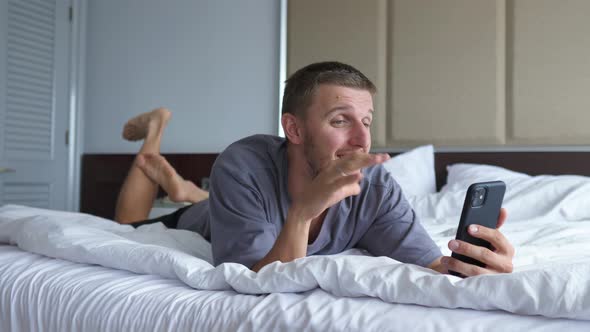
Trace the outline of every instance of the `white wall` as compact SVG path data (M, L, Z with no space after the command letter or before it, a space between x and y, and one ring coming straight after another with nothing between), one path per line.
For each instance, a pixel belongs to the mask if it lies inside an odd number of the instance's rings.
M278 118L279 24L279 0L252 0L244 1L222 0L101 0L88 2L86 77L84 120L84 153L123 153L136 152L140 144L126 142L121 139L121 129L126 120L136 114L160 106L168 107L174 112L163 141L162 152L219 152L233 141L254 133L276 134Z

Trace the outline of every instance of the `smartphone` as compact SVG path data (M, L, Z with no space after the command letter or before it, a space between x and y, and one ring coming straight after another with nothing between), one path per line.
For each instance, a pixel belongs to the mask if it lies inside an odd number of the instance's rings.
M506 188L505 182L500 181L475 183L469 186L466 195L455 239L467 242L474 245L492 249L490 243L484 240L471 236L468 232L468 227L472 224L481 225L490 228L496 228ZM485 264L475 259L461 255L456 253L452 253L452 257L460 260L466 263L476 265L485 268ZM465 277L461 274L453 271L448 272L456 276Z

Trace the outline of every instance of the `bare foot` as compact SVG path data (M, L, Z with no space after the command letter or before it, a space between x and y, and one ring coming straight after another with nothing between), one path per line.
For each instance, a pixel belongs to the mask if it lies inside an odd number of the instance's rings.
M137 156L136 163L139 168L153 181L161 186L173 202L187 202L196 203L210 197L208 192L196 186L193 182L183 179L167 161L164 157L158 154L141 154Z
M149 112L143 113L129 120L124 126L122 135L124 139L131 141L135 141L143 139L147 136L150 130L155 129L162 129L167 123L171 115L170 111L164 108L158 108Z

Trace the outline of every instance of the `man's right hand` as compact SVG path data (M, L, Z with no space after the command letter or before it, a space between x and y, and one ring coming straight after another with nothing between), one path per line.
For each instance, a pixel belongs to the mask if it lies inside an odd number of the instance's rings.
M373 154L362 152L355 152L346 155L339 159L329 161L321 168L318 174L304 189L300 195L294 199L292 206L300 220L304 220L309 221L319 216L322 212L343 199L349 196L360 194L360 185L359 183L362 178L362 169L373 165L382 163L390 159L389 155L384 153L378 154Z
M322 167L315 178L305 186L303 190L294 198L292 205L287 216L287 220L272 248L263 258L250 268L256 272L266 265L275 261L287 262L306 256L311 221L322 214L328 208L346 197L360 193L360 182L362 176L361 169L367 167L384 162L390 158L388 154L371 154L360 152L356 152L328 162Z

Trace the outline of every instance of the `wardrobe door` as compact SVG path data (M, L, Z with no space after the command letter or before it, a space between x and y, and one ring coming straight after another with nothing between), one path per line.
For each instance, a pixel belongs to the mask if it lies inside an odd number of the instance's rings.
M0 185L0 204L16 204L61 210L66 209L68 157L66 140L69 109L68 104L70 25L68 0L37 1L27 0L0 1Z

